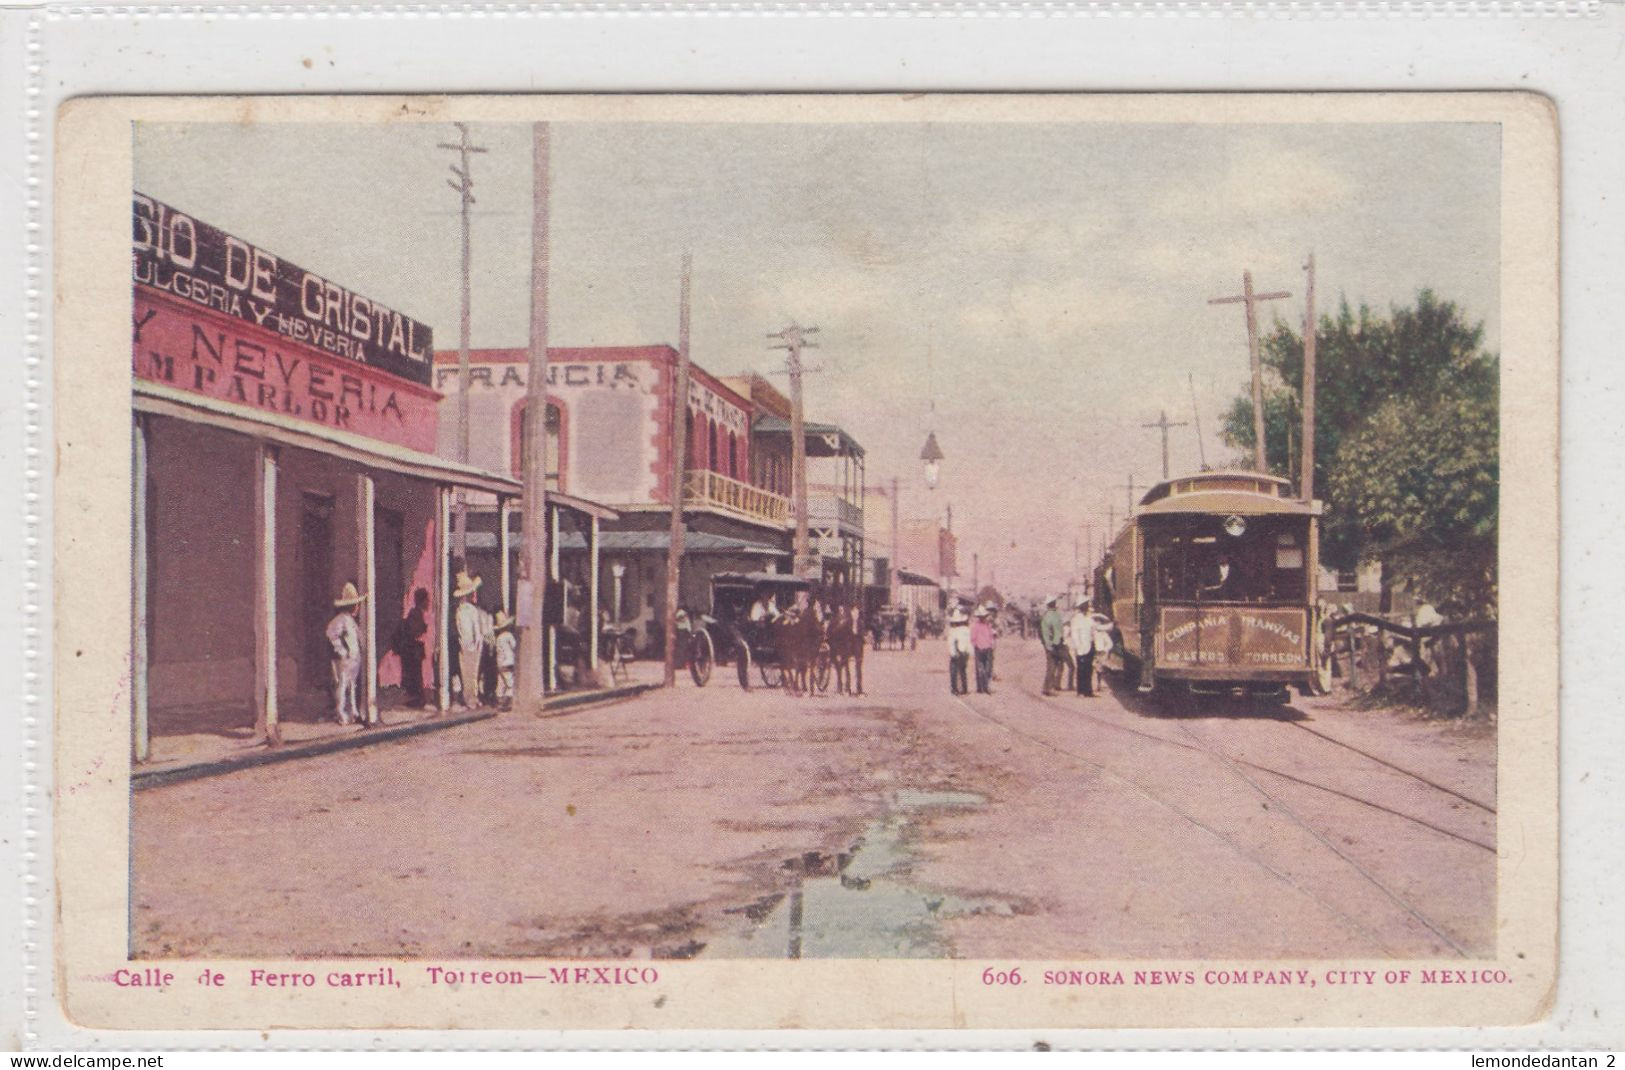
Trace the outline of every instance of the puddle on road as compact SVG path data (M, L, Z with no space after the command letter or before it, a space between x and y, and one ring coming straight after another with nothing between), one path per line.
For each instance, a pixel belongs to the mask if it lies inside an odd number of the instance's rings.
M929 792L908 790L895 793L890 815L870 825L848 851L832 855L812 851L786 860L782 867L797 879L790 892L764 897L740 911L757 924L745 932L718 937L706 945L705 958L876 958L940 956L947 951L938 931L942 920L959 914L1012 913L1009 904L992 900L974 900L913 889L896 874L910 858L902 834L921 809L976 807L986 803L984 796L966 792Z

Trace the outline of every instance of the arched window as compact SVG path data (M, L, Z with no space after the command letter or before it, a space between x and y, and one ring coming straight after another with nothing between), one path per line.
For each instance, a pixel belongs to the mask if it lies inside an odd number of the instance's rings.
M730 430L729 435L728 460L728 474L731 478L740 479L738 451L738 435Z
M700 445L703 433L703 418L696 416L691 410L687 456L687 468L691 470L700 467L701 451Z
M719 460L717 427L714 421L708 421L709 431L709 468L713 471L720 471L718 466Z

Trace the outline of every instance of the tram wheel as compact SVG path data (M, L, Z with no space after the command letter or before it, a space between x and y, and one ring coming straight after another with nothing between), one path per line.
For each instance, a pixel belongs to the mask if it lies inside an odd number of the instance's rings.
M1173 716L1182 717L1196 716L1203 712L1209 697L1201 694L1184 682L1163 680L1156 685L1156 692L1161 695L1161 703L1164 709Z
M691 634L689 670L696 686L704 687L710 679L715 659L714 646L709 633L702 629Z
M736 654L736 667L739 683L742 690L747 691L751 689L750 675L752 664L751 652L748 643L741 640L738 644Z

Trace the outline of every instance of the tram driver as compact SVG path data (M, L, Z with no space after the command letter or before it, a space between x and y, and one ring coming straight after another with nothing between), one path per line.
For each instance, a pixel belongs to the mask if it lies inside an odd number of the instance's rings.
M1209 568L1202 584L1202 595L1205 599L1218 600L1235 600L1239 598L1240 582L1239 572L1228 552L1220 552L1215 561Z

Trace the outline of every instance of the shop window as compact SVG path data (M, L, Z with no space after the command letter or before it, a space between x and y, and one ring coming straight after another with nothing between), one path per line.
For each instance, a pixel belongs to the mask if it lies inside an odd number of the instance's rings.
M1343 593L1354 592L1358 591L1358 575L1355 569L1338 569L1336 576L1336 590Z

